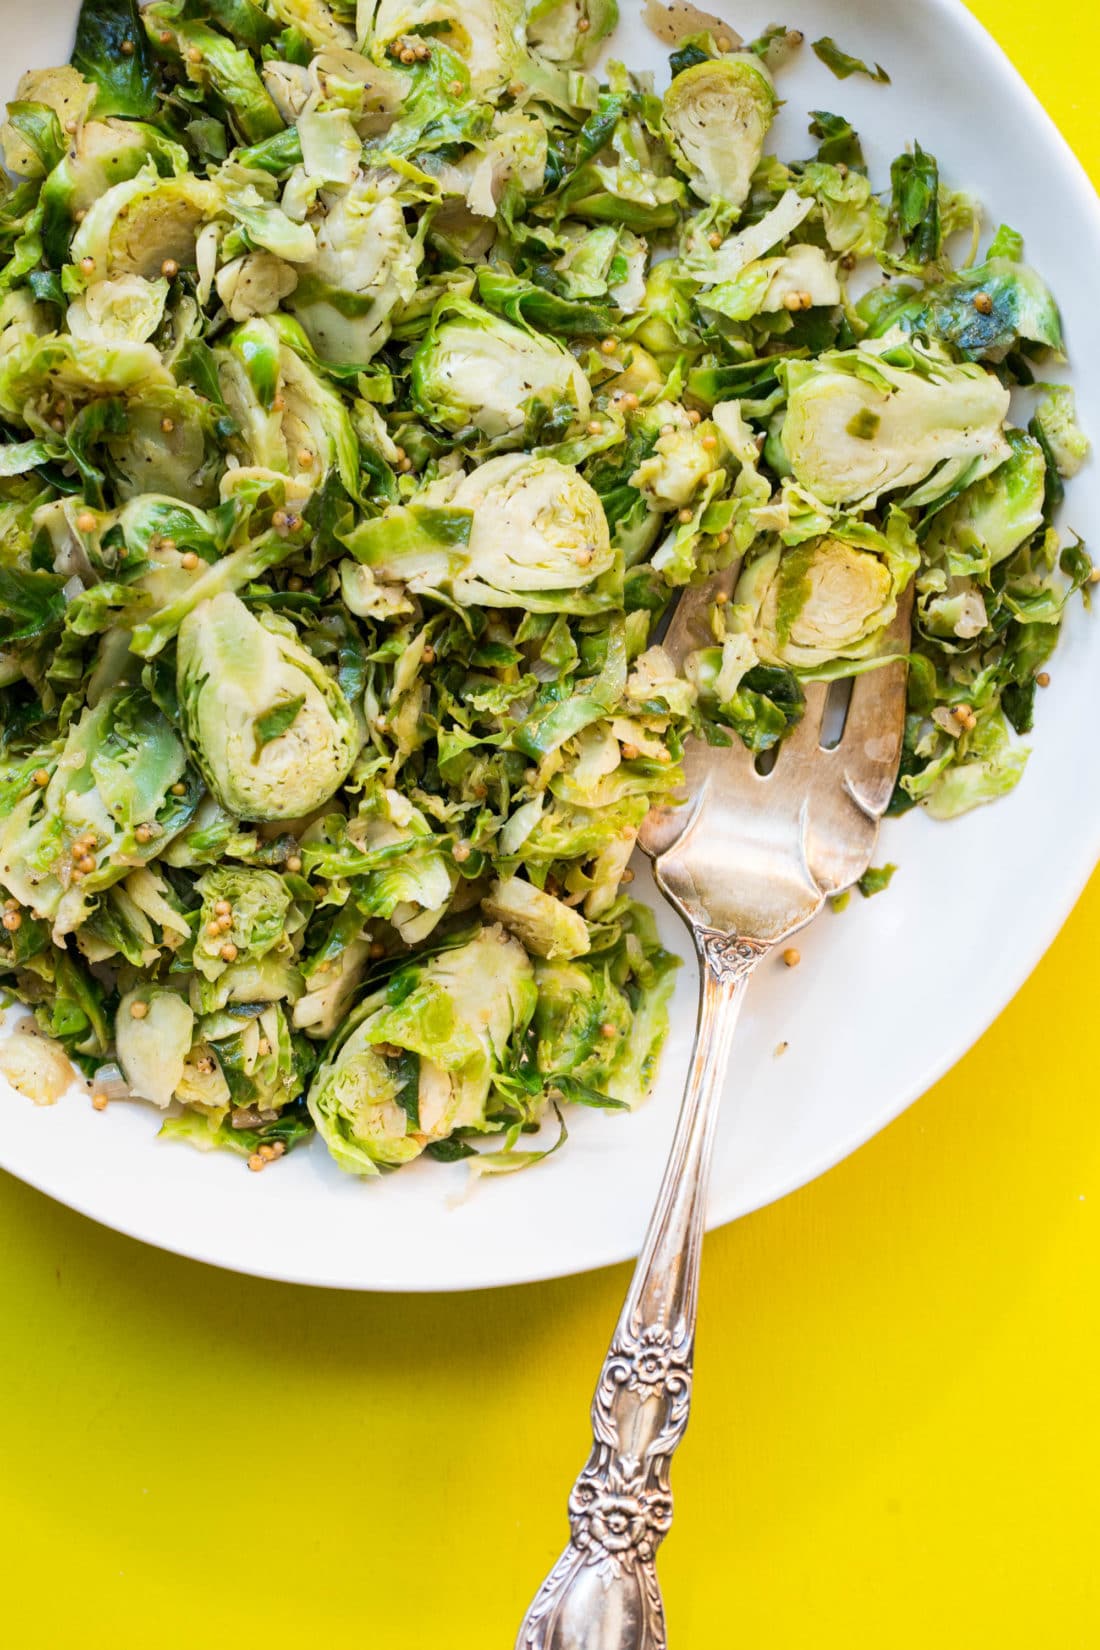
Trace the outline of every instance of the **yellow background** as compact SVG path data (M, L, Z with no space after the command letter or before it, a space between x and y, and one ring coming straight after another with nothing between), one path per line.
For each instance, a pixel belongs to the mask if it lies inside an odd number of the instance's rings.
M676 1650L726 1650L726 1646L1066 1650L1100 1645L1100 1154L1096 1093L1099 878L1029 985L965 1061L893 1127L821 1182L707 1241L694 1418L673 1476L679 1510L660 1566ZM494 1294L408 1299L321 1294L222 1275L105 1232L0 1176L0 1644L26 1650L238 1649L509 1650L521 1611L563 1538L565 1492L584 1455L590 1387L627 1278L626 1269ZM1100 128L1095 111L1100 12L1093 0L983 0L976 8L1100 180Z

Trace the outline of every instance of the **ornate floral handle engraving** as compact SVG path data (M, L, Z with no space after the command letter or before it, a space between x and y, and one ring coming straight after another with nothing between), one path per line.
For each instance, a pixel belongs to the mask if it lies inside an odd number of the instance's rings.
M702 966L700 1010L691 1067L670 1155L651 1223L598 1382L592 1405L593 1450L568 1499L571 1540L531 1605L519 1633L515 1650L667 1650L664 1614L655 1565L656 1551L672 1522L671 1458L686 1428L689 1413L699 1271L709 1169L721 1092L744 983L769 946L700 928L694 935Z

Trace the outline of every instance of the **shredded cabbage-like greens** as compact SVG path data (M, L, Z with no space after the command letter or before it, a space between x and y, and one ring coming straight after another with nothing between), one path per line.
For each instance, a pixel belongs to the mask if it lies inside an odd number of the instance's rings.
M669 89L596 55L617 21L614 0L162 0L84 0L71 65L25 74L0 135L6 164L0 218L0 974L88 1075L165 1108L164 1134L240 1151L258 1168L317 1132L340 1167L366 1177L425 1154L499 1174L547 1155L522 1141L567 1102L630 1108L653 1082L675 964L627 887L636 835L651 804L677 794L687 737L768 750L799 721L806 683L876 668L900 598L916 588L905 756L893 805L947 817L1006 792L1021 776L1035 693L1071 595L1092 579L1089 556L1053 525L1063 488L1088 455L1066 384L1035 384L1036 365L1064 357L1058 308L1007 227L983 248L977 203L946 185L920 145L896 159L883 189L843 116L812 110L806 158L784 162L765 150L784 60L802 37L777 26L747 45L690 7L672 10ZM675 667L659 628L680 588L732 568L733 599L713 603L712 642ZM836 73L888 78L826 39L813 48ZM1009 391L1023 385L1032 408L1010 419Z

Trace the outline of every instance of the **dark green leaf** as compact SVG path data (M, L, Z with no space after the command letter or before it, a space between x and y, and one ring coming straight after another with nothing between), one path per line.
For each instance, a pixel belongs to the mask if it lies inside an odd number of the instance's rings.
M176 674L176 663L173 649L167 649L145 664L142 671L142 682L154 702L170 721L179 724L180 714Z
M445 1139L431 1142L426 1146L424 1155L443 1163L453 1163L477 1155L476 1150L465 1141L455 1136L451 1136Z
M193 338L183 347L174 364L174 375L179 383L189 385L217 409L214 432L223 443L238 432L238 426L222 396L215 357L210 346L201 339Z
M1034 418L1028 424L1028 432L1038 443L1042 450L1045 464L1044 481L1044 501L1043 516L1045 525L1050 525L1056 512L1063 502L1065 489L1040 419Z
M1001 706L1016 733L1023 735L1031 731L1034 724L1034 710L1037 688L1036 678L1032 677L1021 683L1010 683L1003 690L1001 696Z
M277 1118L254 1129L234 1129L228 1119L220 1128L218 1142L235 1150L242 1155L250 1156L263 1145L281 1144L287 1153L310 1138L314 1131L313 1122L303 1102L299 1100L281 1112Z
M120 398L106 397L89 402L71 422L66 437L67 450L81 477L85 501L97 509L104 509L106 505L103 489L105 474L92 457L93 449L107 437L125 434L128 426L125 404Z
M0 566L0 646L6 646L16 641L25 641L48 633L60 624L65 610L65 600L62 594L63 578L54 574L40 571L26 571Z
M747 672L733 698L720 707L720 719L734 730L752 752L761 753L772 748L801 718L805 707L805 697L799 681L790 670L781 666L757 665Z
M134 118L146 118L153 114L157 103L157 80L145 31L140 19L137 0L82 0L71 64L99 88L94 107L97 117L119 115Z
M670 55L670 67L671 77L674 78L685 70L698 64L710 61L710 55L700 46L688 41Z
M778 384L777 368L785 356L776 356L724 365L694 367L689 371L686 386L689 397L710 407L723 400L748 397L759 398L767 396Z
M896 157L891 167L894 214L898 229L909 253L915 262L922 265L931 263L939 256L941 245L939 210L939 177L936 159L915 144L912 153L907 152Z
M0 933L0 945L10 950L12 967L19 967L27 960L46 951L50 943L50 923L34 918L29 911L23 910L20 928L11 933ZM1 950L0 952L0 966L7 966Z
M227 159L229 145L224 123L212 116L202 116L189 121L185 128L185 135L196 156L202 161L217 164Z
M1029 386L1035 382L1035 375L1022 350L1014 349L1009 351L1002 363L993 363L994 367L1003 382L1010 388L1014 385Z
M394 1099L406 1114L411 1130L416 1131L420 1129L419 1102L420 1057L416 1052L402 1048L396 1057L388 1061L390 1072L398 1084Z
M823 110L812 110L809 128L810 134L819 140L817 159L822 162L837 165L846 165L851 168L862 169L865 163L859 135L846 118Z
M50 1034L58 1038L74 1056L98 1056L106 1053L111 1041L112 1031L106 1008L107 993L98 980L71 953L54 948L53 952L55 996L49 1008L37 1010L39 1021Z
M340 607L324 611L312 621L304 637L313 655L335 674L339 686L350 704L360 701L367 685L368 669L367 651L355 624Z
M63 288L61 274L59 270L33 270L28 277L28 286L37 301L50 303L62 308L66 307L68 301Z
M904 781L920 774L924 766L924 760L916 754L916 747L922 735L925 724L923 714L919 713L907 715L902 754L896 785L886 810L886 817L898 817L912 810L917 804L916 799L905 786ZM910 686L912 685L914 659L910 659Z
M626 98L621 94L601 93L597 108L584 123L578 136L573 166L578 167L598 155L610 140L626 106Z

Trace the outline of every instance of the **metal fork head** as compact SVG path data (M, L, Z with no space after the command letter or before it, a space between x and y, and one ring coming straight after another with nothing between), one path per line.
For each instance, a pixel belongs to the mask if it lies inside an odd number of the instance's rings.
M888 652L902 657L855 677L842 736L832 749L821 744L829 683L810 684L803 719L781 745L772 772L760 774L753 755L738 741L726 749L691 740L685 754L686 802L652 809L642 828L639 843L654 859L657 884L694 929L707 928L773 945L806 924L828 897L852 885L869 866L881 818L894 788L903 739L910 600L905 598L890 629ZM705 618L718 590L731 588L732 576L728 571L682 597L663 644L679 666L687 652L712 642Z

